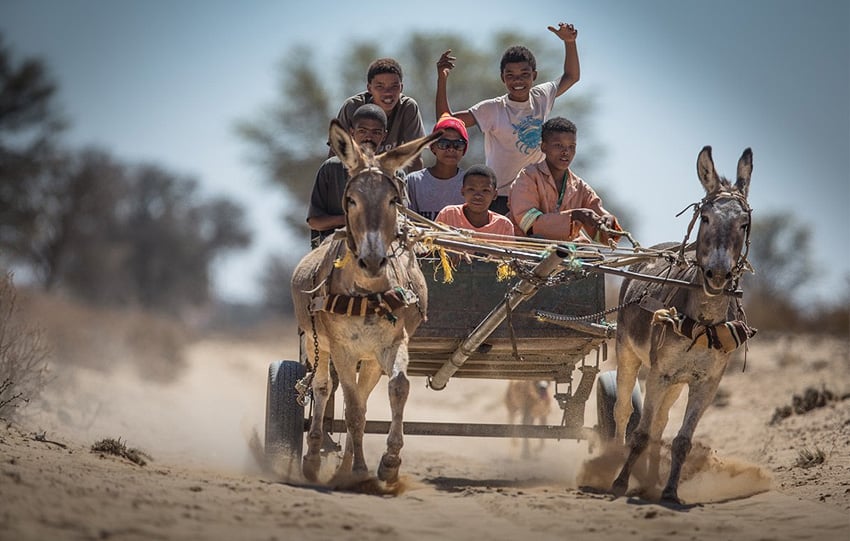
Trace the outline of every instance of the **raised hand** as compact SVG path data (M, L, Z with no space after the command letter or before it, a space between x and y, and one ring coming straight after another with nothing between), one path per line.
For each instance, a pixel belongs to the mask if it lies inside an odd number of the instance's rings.
M576 42L578 32L575 28L573 24L568 24L560 22L557 28L553 26L548 26L548 29L559 37L562 41L567 42Z
M443 53L437 63L438 76L447 77L449 73L455 66L456 57L451 56L451 48Z

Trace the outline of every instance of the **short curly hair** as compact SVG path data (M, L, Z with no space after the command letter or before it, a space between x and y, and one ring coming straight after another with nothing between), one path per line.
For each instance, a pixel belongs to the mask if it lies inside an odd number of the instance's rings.
M577 127L573 122L563 117L553 117L544 122L541 129L541 139L545 141L548 139L548 135L554 132L560 132L576 134L577 136Z
M398 75L399 79L403 81L403 73L400 64L394 58L379 58L370 64L367 71L367 83L371 83L374 77L379 74L388 73Z
M497 178L495 172L488 166L482 164L478 164L470 167L465 173L463 177L463 185L465 185L468 177L473 176L483 176L488 178L492 187L497 189Z
M527 47L519 45L515 45L508 48L504 53L501 59L500 66L500 72L504 72L506 64L511 63L528 62L531 68L536 71L536 59L534 55Z

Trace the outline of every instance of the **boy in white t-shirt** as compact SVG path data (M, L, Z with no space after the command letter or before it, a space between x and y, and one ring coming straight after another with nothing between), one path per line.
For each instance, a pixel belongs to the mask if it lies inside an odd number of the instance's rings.
M489 209L496 196L497 179L492 169L484 165L475 165L467 170L464 175L461 193L465 201L463 205L449 205L442 209L435 219L436 222L456 227L482 232L503 235L514 235L514 226L510 219Z
M580 77L579 62L576 43L577 31L572 24L562 23L556 28L549 25L549 29L565 43L565 56L563 73L558 80L533 85L537 78L536 59L530 50L522 46L512 46L505 51L500 62L501 78L507 88L507 94L479 102L467 110L451 112L447 95L447 81L449 73L454 67L456 58L451 55L451 49L444 52L437 63L436 114L438 118L443 114L448 113L462 121L468 127L478 125L484 135L485 161L495 172L498 180L498 194L492 209L503 214L508 213L507 198L511 184L519 171L525 166L545 159L540 151L541 127L551 111L555 99L576 83Z

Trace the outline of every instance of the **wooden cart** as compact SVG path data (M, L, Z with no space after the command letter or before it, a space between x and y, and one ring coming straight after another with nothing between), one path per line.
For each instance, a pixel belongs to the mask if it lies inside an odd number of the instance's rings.
M419 260L429 280L428 318L409 341L409 375L426 377L432 392L444 392L450 378L485 378L489 379L550 381L556 384L555 398L563 413L559 425L522 425L404 421L404 435L586 439L597 431L613 437L613 407L617 385L611 371L597 376L615 327L605 321L605 281L603 272L587 272L573 262L567 248L552 247L530 265L514 265L511 278L498 281L498 266L504 262L475 260L458 265L450 283L445 283L442 273L434 271L439 262L431 259ZM309 402L309 389L306 384L308 365L302 341L301 361L275 361L269 366L265 434L265 450L270 459L301 460L305 430L309 429L309 416L305 417L305 408ZM597 384L597 404L599 423L596 427L584 427L585 408L595 380ZM334 419L333 402L328 405L324 424L332 432L346 433L344 419ZM389 421L367 420L365 433L388 434ZM641 408L640 392L636 386L633 396L634 424L639 419ZM581 375L577 382L572 380L577 368Z

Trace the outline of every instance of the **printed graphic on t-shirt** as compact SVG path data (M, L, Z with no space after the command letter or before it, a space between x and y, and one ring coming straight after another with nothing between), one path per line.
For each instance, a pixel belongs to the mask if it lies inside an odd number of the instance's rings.
M542 129L542 119L533 117L532 115L528 115L517 123L512 125L517 136L517 141L515 145L518 150L524 154L529 154L534 150L540 146Z

